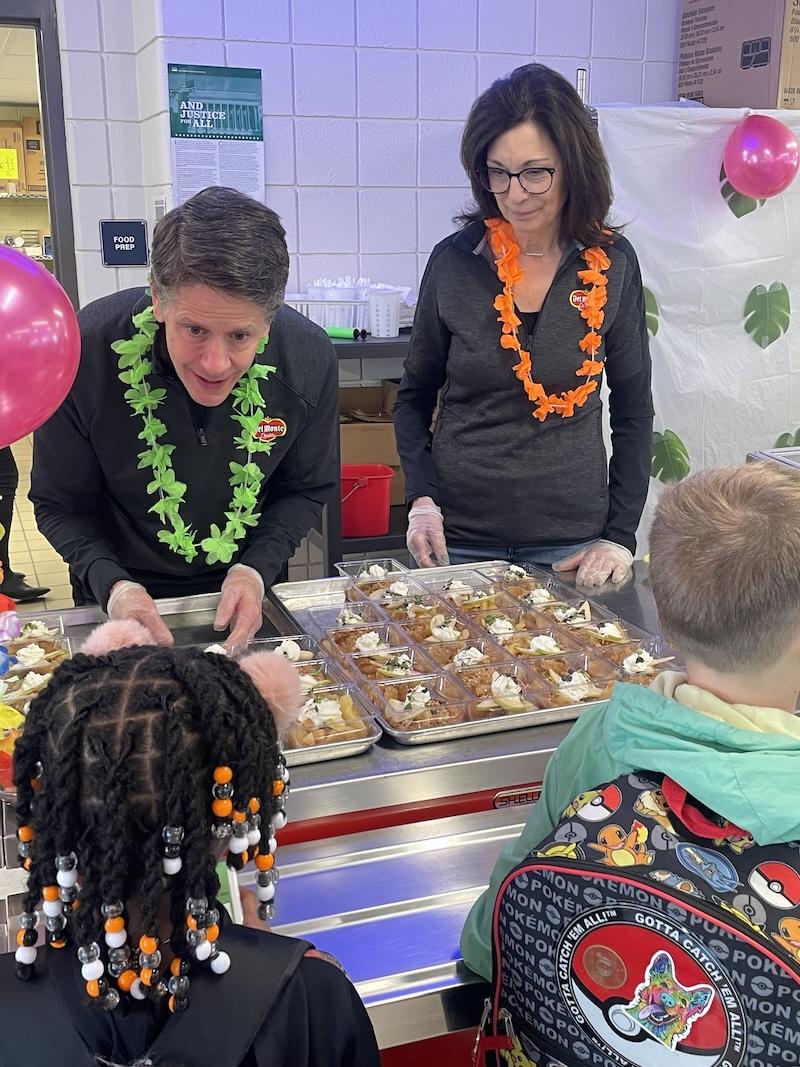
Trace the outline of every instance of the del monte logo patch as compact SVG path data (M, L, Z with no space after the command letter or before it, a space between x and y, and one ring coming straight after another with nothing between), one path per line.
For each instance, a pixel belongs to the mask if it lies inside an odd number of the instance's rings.
M259 423L258 428L254 431L253 436L256 440L267 443L271 442L285 435L287 431L287 424L282 418L263 418Z

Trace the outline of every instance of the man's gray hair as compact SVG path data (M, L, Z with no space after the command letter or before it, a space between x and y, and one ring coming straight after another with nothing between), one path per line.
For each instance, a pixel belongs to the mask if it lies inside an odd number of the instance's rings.
M251 301L263 310L267 323L271 323L284 297L289 268L285 230L277 214L263 204L234 189L222 187L208 187L166 214L157 224L154 231L151 256L150 285L161 301L168 304L183 285L203 284L228 295Z

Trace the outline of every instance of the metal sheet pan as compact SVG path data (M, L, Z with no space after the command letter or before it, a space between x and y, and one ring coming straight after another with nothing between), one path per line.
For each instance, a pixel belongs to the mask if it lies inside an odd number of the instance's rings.
M580 704L546 709L538 709L528 712L497 717L414 731L402 731L389 726L376 707L375 716L383 731L399 743L405 745L420 745L455 739L502 732L551 723L577 719L583 711L601 702L595 701Z

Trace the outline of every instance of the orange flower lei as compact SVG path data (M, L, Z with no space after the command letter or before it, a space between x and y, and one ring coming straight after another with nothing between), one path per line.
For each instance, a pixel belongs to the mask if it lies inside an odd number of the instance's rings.
M515 351L520 360L512 369L523 384L527 396L535 405L533 416L543 422L550 413L558 413L564 418L572 417L576 407L581 407L598 386L596 375L602 374L604 363L595 359L602 343L602 336L597 332L604 322L603 308L607 301L607 277L602 273L610 267L610 260L601 247L586 248L581 254L588 268L577 271L578 277L585 285L591 285L578 311L590 329L578 344L581 352L589 356L576 371L576 376L588 378L585 383L560 395L548 394L541 383L532 380L531 353L523 349L517 331L521 321L515 311L513 288L524 276L520 263L520 249L510 224L504 219L492 218L485 221L499 277L505 287L495 300L494 307L499 313L498 321L502 324L500 347Z

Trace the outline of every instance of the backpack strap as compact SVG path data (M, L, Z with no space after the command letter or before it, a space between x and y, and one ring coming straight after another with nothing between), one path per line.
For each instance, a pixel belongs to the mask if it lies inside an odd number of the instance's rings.
M746 832L729 822L715 822L707 817L692 801L685 789L676 782L664 775L661 787L661 791L668 806L691 833L698 837L710 839L724 840L743 836Z
M312 946L307 942L228 923L225 930L224 947L231 957L231 967L222 978L209 972L208 968L193 968L189 1008L186 1012L172 1016L147 1053L154 1067L170 1067L174 1064L213 1064L217 1067L240 1067L271 1010L305 954Z

